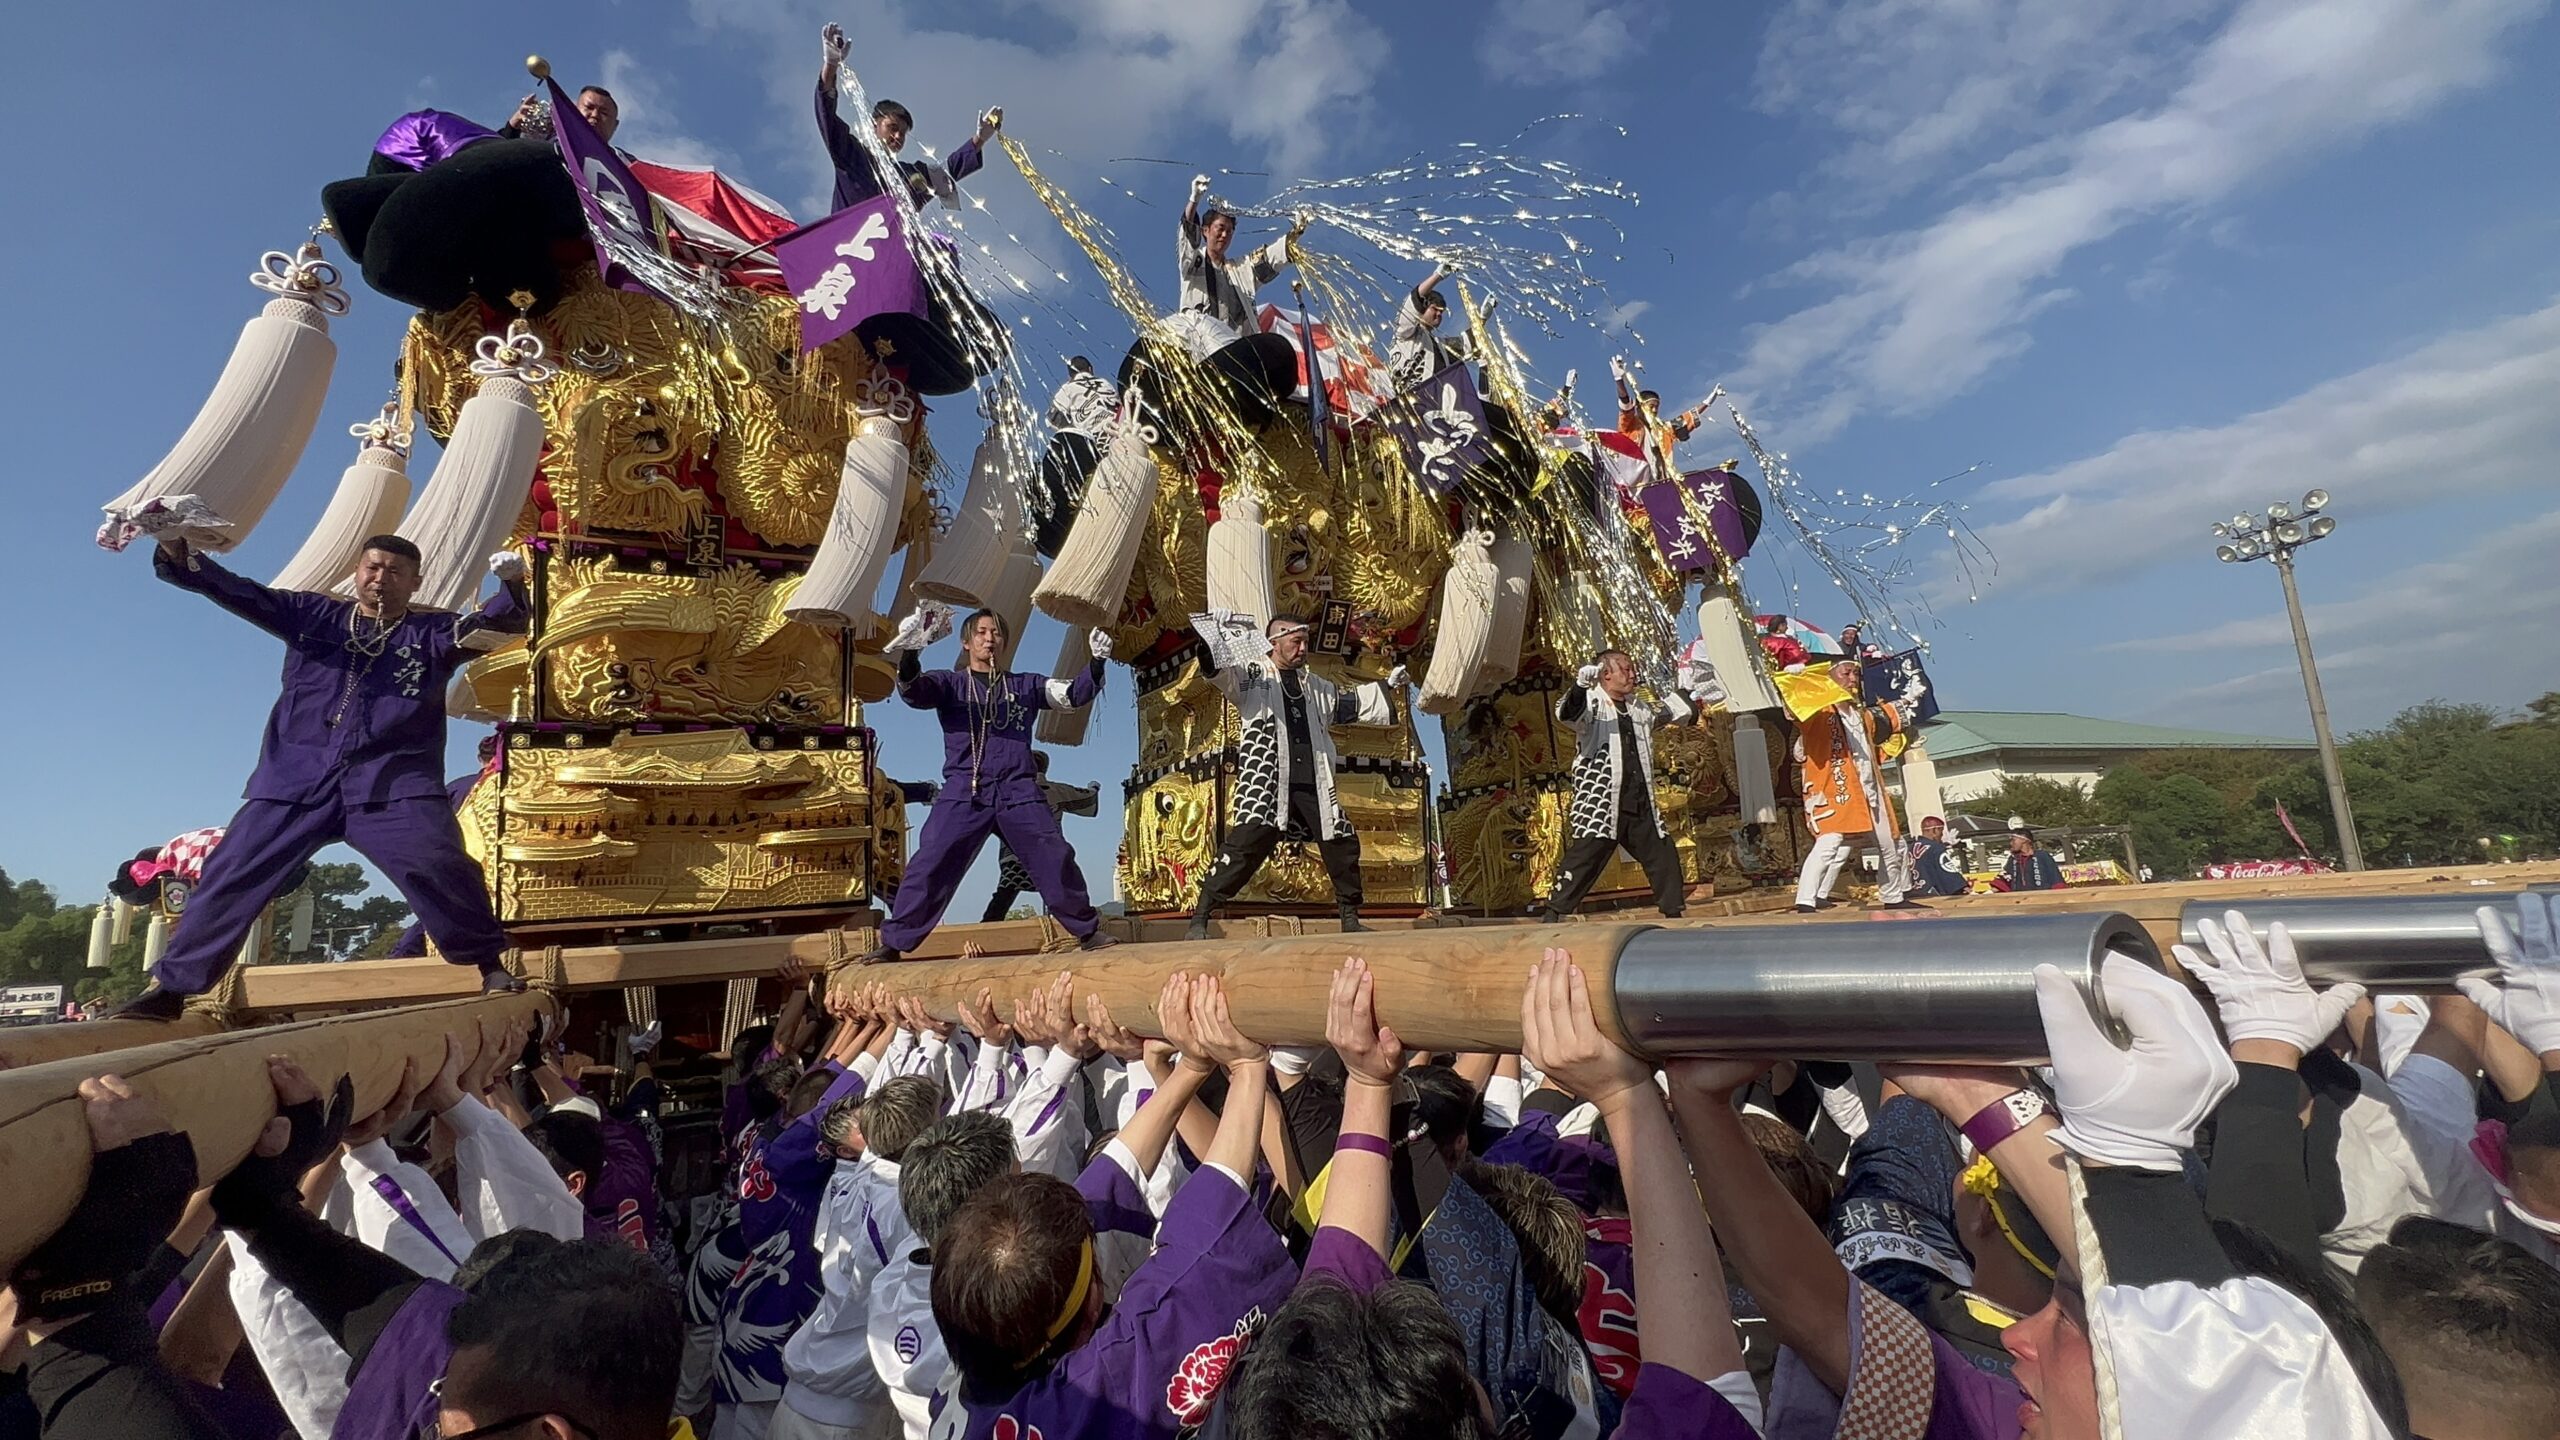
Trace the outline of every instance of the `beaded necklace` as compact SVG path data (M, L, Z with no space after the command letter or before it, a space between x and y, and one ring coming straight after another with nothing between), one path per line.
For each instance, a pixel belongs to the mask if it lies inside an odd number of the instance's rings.
M370 631L365 630L360 606L351 605L348 612L348 637L345 648L350 657L338 702L326 724L334 730L344 719L360 682L387 647L399 624L398 618L376 618ZM363 657L362 666L355 665L352 657Z
M978 795L980 764L987 738L995 724L1005 697L1004 675L1001 671L983 672L964 670L970 742L970 770L972 799Z

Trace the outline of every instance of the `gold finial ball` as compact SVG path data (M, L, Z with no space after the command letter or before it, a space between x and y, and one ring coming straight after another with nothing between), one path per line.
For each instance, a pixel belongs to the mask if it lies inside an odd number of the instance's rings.
M525 66L529 73L538 79L549 79L551 74L551 68L547 59L539 55L530 55L525 62Z

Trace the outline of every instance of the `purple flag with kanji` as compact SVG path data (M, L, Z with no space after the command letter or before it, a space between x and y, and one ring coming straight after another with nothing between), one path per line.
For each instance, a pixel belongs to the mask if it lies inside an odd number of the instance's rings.
M1745 521L1735 497L1738 479L1727 471L1693 471L1675 481L1656 481L1645 485L1636 493L1650 521L1656 546L1674 572L1713 569L1718 563L1742 560L1750 548Z
M906 210L903 191L850 206L772 242L775 258L800 311L802 348L817 349L875 316L888 313L926 314L927 290L905 240Z
M1418 484L1431 493L1444 494L1458 486L1468 472L1492 459L1490 431L1474 377L1463 361L1444 368L1388 409L1388 424L1405 441Z
M673 298L641 278L622 258L664 253L651 196L618 153L597 134L555 80L546 76L555 142L583 207L601 276L607 284L621 290L651 294L674 304Z

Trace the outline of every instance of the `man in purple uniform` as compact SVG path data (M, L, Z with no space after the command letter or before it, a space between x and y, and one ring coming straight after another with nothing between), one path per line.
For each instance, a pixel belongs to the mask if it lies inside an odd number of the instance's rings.
M975 133L940 160L907 161L894 159L903 151L913 123L911 113L899 101L884 99L872 105L872 130L916 208L921 209L938 196L956 204L956 184L983 167L983 148L1000 126L1003 112L999 106L983 112ZM823 63L816 94L818 124L835 171L833 209L839 211L880 196L886 189L878 162L841 117L837 107L838 75L850 44L840 27L831 23L822 30Z
M899 696L911 707L936 711L947 744L944 774L877 947L864 957L866 963L895 960L933 931L989 835L998 835L1021 861L1052 917L1090 951L1116 942L1101 930L1080 869L1047 802L1031 747L1032 720L1041 709L1079 709L1095 699L1111 643L1100 629L1090 635L1091 667L1071 680L1005 672L996 662L1011 636L1004 618L986 609L972 613L962 627L963 665L951 670L923 671L917 656L929 636L933 614L921 609L903 621L887 648L899 655Z
M355 598L272 589L232 574L174 537L163 540L154 558L161 579L199 593L287 643L281 694L270 716L244 803L206 867L182 923L145 992L116 1013L123 1018L174 1019L188 997L210 989L228 968L255 919L303 864L327 844L344 840L388 876L449 962L478 967L486 992L523 988L500 964L506 941L445 795L446 685L481 631L521 631L528 621L518 557L503 555L491 566L504 583L501 593L469 617L408 607L422 577L420 551L406 538L385 534L366 540L354 577Z

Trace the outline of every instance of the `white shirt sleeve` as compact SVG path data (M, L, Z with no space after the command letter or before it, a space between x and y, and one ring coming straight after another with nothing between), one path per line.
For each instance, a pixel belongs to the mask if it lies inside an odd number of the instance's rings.
M1499 1128L1512 1128L1519 1123L1521 1102L1524 1092L1521 1078L1496 1074L1488 1079L1483 1092L1484 1116L1487 1124Z
M1083 1068L1074 1055L1062 1047L1049 1050L1038 1066L1024 1077L998 1111L1014 1130L1018 1160L1024 1173L1046 1173L1070 1180L1082 1167L1086 1136L1083 1111L1070 1085Z
M511 1122L474 1098L466 1097L443 1116L454 1128L457 1185L463 1221L479 1241L515 1229L535 1229L566 1242L585 1238L585 1209L542 1155Z
M349 1232L363 1243L428 1278L448 1281L476 1239L426 1171L399 1161L384 1141L376 1140L347 1150L340 1162L349 1199ZM405 1215L382 1190L387 1181L409 1208Z
M301 1437L331 1436L348 1393L347 1374L351 1360L314 1315L266 1271L237 1232L226 1232L226 1242L234 1260L227 1288L247 1343L285 1414Z
M2503 1206L2488 1175L2469 1148L2478 1128L2474 1082L2434 1055L2411 1054L2390 1078L2390 1087L2399 1104L2404 1134L2424 1171L2433 1195L2432 1213L2441 1218L2492 1231Z
M878 1065L879 1071L889 1077L910 1073L909 1069L919 1042L916 1033L900 1027L894 1034Z

